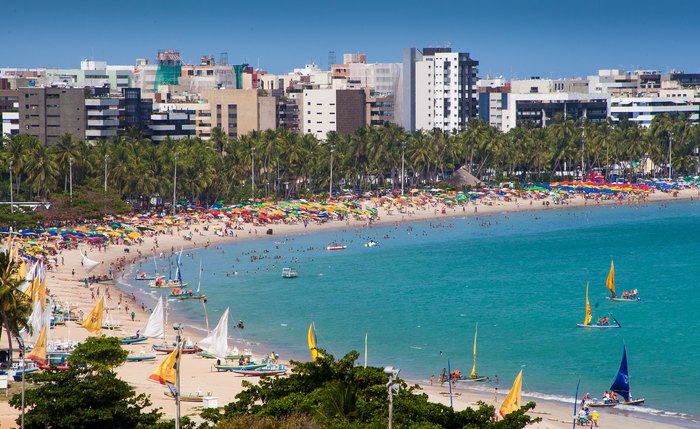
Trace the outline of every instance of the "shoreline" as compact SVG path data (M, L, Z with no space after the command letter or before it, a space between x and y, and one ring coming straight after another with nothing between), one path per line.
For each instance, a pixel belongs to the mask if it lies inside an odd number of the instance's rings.
M420 210L416 209L413 214L389 213L380 208L381 218L370 225L364 221L334 221L322 224L296 225L268 225L257 227L248 224L234 236L220 236L215 233L216 227L222 225L219 219L192 224L188 230L200 229L190 242L184 241L172 226L165 234L157 235L159 249L166 253L181 246L185 249L190 250L254 239L294 236L337 230L362 228L427 221L440 222L458 217L473 217L557 209L573 209L623 205L659 204L694 199L697 189L683 190L676 198L667 193L653 193L646 202L635 201L629 202L603 201L599 204L588 204L579 195L568 204L547 206L500 202L493 205L469 204L446 209L445 215L441 213L442 204ZM114 284L96 286L104 291L111 287L111 300L106 301L111 313L117 313L116 319L125 320L120 335L128 335L145 324L148 314L141 310L140 303L125 299L130 306L126 313L119 314L117 295L136 293L119 284L120 281L128 281L140 262L148 263L152 257L149 248L154 246L154 237L144 237L144 243L127 247L134 253L125 254L123 245L110 245L103 253L90 248L88 257L102 262L94 274L105 274L108 267L119 259L124 261L123 270L116 273ZM183 393L194 390L213 391L221 406L233 400L236 393L242 390L241 378L227 373L211 372L213 361L193 356L183 360ZM87 287L74 287L80 275L71 278L71 270L81 271L79 253L72 249L61 254L67 261L55 271L49 272L49 287L52 293L66 301L77 304L86 315L94 305ZM147 376L159 365L165 355L157 355L156 361L140 363L127 363L118 369L119 376L136 388L137 392L150 394L154 406L163 408L166 416L175 414L172 400L164 397L162 386L146 381ZM624 411L618 416L617 409L615 413L601 413L602 423L609 427L625 427L633 424L639 427L685 427L683 417L655 416L653 425L649 426L651 414ZM568 420L561 418L544 419L536 428L567 427L571 424L571 405L560 401L534 398L537 403L533 416L565 416ZM493 404L493 396L487 392L457 389L462 394L460 404L466 406L479 399ZM79 340L88 336L81 327L65 325L52 332L54 338L65 336ZM0 423L14 425L14 421L6 418L18 412L5 404L0 407ZM187 321L187 325L201 329L190 329L185 335L194 338L201 338L204 327ZM171 310L168 324L187 319L182 310ZM424 389L434 401L439 402L444 399L438 391L432 392L435 386L423 385ZM197 414L197 405L183 404L183 415ZM144 346L126 346L126 350L143 350ZM500 401L510 387L503 384L503 394L498 393ZM270 236L263 233L268 228L274 229L274 235ZM136 315L133 323L128 316L129 311L134 311ZM214 326L217 320L209 320L210 326ZM610 426L614 419L620 426ZM549 197L536 202L552 201ZM117 275L123 276L123 280L116 280ZM262 341L260 347L270 346ZM209 231L204 231L203 226L209 226ZM144 343L150 347L150 340Z

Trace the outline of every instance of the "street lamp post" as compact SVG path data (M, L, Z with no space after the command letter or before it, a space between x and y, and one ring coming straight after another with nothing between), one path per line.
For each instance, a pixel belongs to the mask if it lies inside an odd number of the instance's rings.
M333 173L333 158L334 148L335 147L331 146L330 151L330 171L329 192L329 201L332 196Z
M24 363L25 353L25 347L24 342L20 336L17 336L16 339L20 348L20 368L22 372L22 381L21 404L21 429L24 429L25 425L24 423L25 411L25 367Z
M179 154L177 153L175 154L174 173L173 190L172 207L172 211L173 215L175 213L176 203L176 196L177 174L177 168L178 158Z
M11 209L11 213L14 213L13 205L13 189L12 180L13 166L13 162L11 159L9 164L10 182L10 197Z
M72 165L73 159L71 156L69 159L69 185L70 201L72 202L73 189L72 188Z
M672 140L673 140L672 136L669 136L669 157L668 155L669 163L669 181L673 181L672 174Z
M251 148L251 175L252 191L252 195L251 199L254 204L255 200L255 180L254 171L254 167L255 147Z
M401 143L401 193L403 196L404 192L405 172L404 154L406 145L406 141L402 142Z
M396 382L400 369L394 368L393 366L389 366L384 369L384 373L389 376L389 381L386 385L388 390L388 408L389 412L388 417L388 428L391 429L393 428L393 396L398 393L400 384Z
M105 154L104 161L104 191L106 194L107 190L107 168L108 164L109 156L108 154Z

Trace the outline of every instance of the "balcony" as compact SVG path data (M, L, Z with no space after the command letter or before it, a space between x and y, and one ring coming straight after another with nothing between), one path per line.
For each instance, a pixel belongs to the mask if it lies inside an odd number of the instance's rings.
M89 129L85 131L86 138L104 138L117 135L117 130L93 130Z
M114 98L89 98L85 100L85 106L91 107L94 106L103 106L108 107L112 106L116 107L119 103L119 100Z
M113 126L115 127L119 125L119 121L116 119L88 119L87 124L90 127L108 127Z

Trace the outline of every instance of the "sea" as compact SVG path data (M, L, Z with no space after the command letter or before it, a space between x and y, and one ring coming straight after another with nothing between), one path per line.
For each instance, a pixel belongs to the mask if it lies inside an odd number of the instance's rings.
M231 307L230 334L232 344L262 354L273 351L287 359L308 360L307 330L314 323L318 346L339 357L354 349L360 353L359 362L363 364L366 335L368 365L399 367L403 379L426 380L448 367L468 375L472 368L474 333L478 323L477 371L492 380L474 387L493 391L496 374L504 393L522 368L524 392L536 398L557 401L572 401L580 379L580 395L587 392L598 398L609 389L620 364L624 345L627 349L632 397L647 399L644 407L635 407L635 412L677 419L689 428L700 422L700 205L696 200L638 205L588 207L461 217L311 233L235 241L230 244L182 252L182 276L195 290L202 260L201 291L207 294L206 312L212 329L225 309ZM196 330L204 331L205 311L202 302L169 300L168 306ZM576 327L584 319L586 285L594 318L608 316L620 322L621 329L594 330ZM604 284L612 261L615 265L617 291L638 289L640 302L612 302ZM134 290L147 305L168 291L150 290L142 282L128 281L122 286ZM284 266L298 271L297 279L282 279ZM153 272L153 261L145 261L133 269ZM324 250L331 243L345 244L346 251ZM168 258L156 258L160 271L167 271ZM372 238L379 246L364 246ZM240 319L245 329L234 327Z

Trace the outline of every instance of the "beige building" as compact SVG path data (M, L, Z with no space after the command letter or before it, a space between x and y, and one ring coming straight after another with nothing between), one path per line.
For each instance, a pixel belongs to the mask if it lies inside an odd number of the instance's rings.
M219 127L230 137L235 138L239 136L246 135L253 131L262 131L276 128L276 99L271 96L261 96L257 90L249 89L223 89L219 90L208 90L202 91L202 98L208 103L209 111L199 111L197 117L197 125L198 135L204 139L210 138L211 128Z

